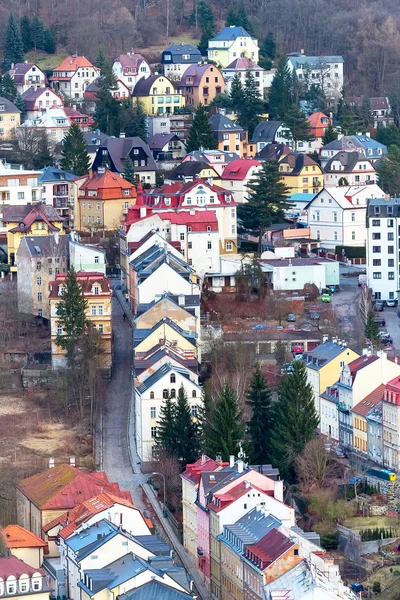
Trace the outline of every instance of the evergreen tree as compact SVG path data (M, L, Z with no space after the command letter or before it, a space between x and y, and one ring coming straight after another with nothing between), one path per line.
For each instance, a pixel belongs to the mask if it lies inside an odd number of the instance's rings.
M58 346L66 350L69 363L73 360L76 344L82 333L86 330L88 323L86 316L87 306L87 301L84 297L82 289L78 282L75 270L72 266L67 274L60 301L57 305L58 324L62 326L63 334L58 334L55 341Z
M292 85L292 76L285 57L279 61L278 66L271 84L268 96L268 103L270 119L283 119L288 109L292 103L291 101Z
M385 127L378 123L376 139L379 143L381 143L388 147L394 145L400 147L400 131L398 127L393 122L386 127Z
M234 111L237 112L244 98L244 92L242 83L240 78L236 72L233 78L229 94L231 105Z
M3 62L2 66L3 72L7 71L11 68L11 64L20 63L24 61L23 45L17 21L12 13L11 13L9 17L5 34L5 38L3 56Z
M272 32L269 32L265 38L260 48L260 52L261 56L270 59L271 61L275 59L276 53L276 45Z
M210 456L215 456L220 453L223 460L227 461L230 455L237 455L240 448L240 444L243 439L245 428L245 424L243 423L242 412L239 406L237 395L227 380L223 385L217 398L211 413L209 425L206 432L206 453Z
M262 239L264 234L265 228L284 219L284 211L290 208L292 204L287 200L288 189L281 180L278 165L274 162L265 161L248 185L249 195L248 202L238 207L238 216L242 219L244 228L253 232L259 236L259 252L261 252L262 244Z
M163 448L166 452L168 454L172 456L176 456L177 442L177 435L175 422L176 416L176 406L175 401L171 399L169 392L168 395L164 400L160 410L160 417L157 422L157 444Z
M235 26L237 23L237 14L232 6L230 6L227 13L225 25L226 27Z
M138 100L135 104L122 109L120 120L121 130L125 133L126 137L138 137L146 142L148 135L147 117L142 103Z
M267 389L265 381L261 371L260 365L257 363L255 367L248 391L246 404L251 407L252 413L251 419L248 423L248 429L250 437L250 459L252 464L264 464L268 462L269 458L269 440L272 421L271 396L271 391Z
M35 13L31 22L30 28L31 32L31 38L33 49L35 50L44 48L44 39L45 31L44 27L43 22L39 17L37 13Z
M239 124L248 132L249 140L252 136L255 128L261 119L260 114L264 113L266 109L264 103L260 97L259 90L256 84L256 80L250 71L246 71L245 82L243 89L243 99L238 108L237 108Z
M20 28L21 36L23 44L23 50L25 53L31 51L33 47L32 42L31 31L31 27L29 17L25 16L20 19Z
M96 57L95 62L95 64L100 70L104 70L107 64L107 58L102 47L99 47Z
M54 54L55 53L57 49L56 38L56 34L54 28L50 27L51 28L45 29L44 34L43 49L46 53L50 54Z
M199 441L202 454L206 452L206 448L208 428L211 420L212 409L213 405L212 399L205 384L203 388L202 397L202 404L198 410L198 416L197 418Z
M25 104L23 100L21 95L18 92L14 100L15 107L16 106L20 111L21 115L20 116L21 120L21 124L23 122L26 110L25 108Z
M213 12L210 6L204 0L200 0L197 6L198 22L200 27L201 33L201 38L198 47L201 53L204 55L207 53L208 44L208 40L214 36L215 32L215 21Z
M17 89L13 78L8 74L10 73L5 73L0 81L0 96L7 98L9 101L14 102L17 96Z
M330 123L328 127L326 129L324 133L324 135L322 139L322 145L324 146L329 143L336 140L338 138L338 134L334 128L333 127L331 123Z
M378 343L379 339L379 327L375 320L375 316L372 308L368 313L365 325L365 338L369 340L374 345Z
M63 141L61 153L61 168L71 172L78 176L84 175L88 173L91 164L89 156L87 152L86 145L81 129L76 123L72 123Z
M187 139L186 146L187 153L197 150L201 148L208 149L215 149L217 146L213 131L203 105L200 103L197 108Z
M301 454L306 444L316 436L316 432L319 422L315 407L314 395L312 387L308 382L306 367L302 361L294 361L293 366L293 372L283 375L279 390L279 399L275 406L273 425L270 440L271 458L272 464L280 469L281 476L293 479L294 473L294 463L297 456Z
M133 184L136 184L136 178L135 174L134 165L129 155L125 158L124 167L124 171L123 175L124 179L128 181Z
M253 35L253 28L248 18L247 12L244 4L243 0L242 0L240 4L239 5L236 17L236 25L239 26L243 27L250 35Z
M42 168L53 165L54 159L51 148L50 147L48 135L45 131L40 131L40 138L38 141L38 152L35 158L36 164L36 168Z
M393 197L398 197L400 194L400 147L394 145L388 147L388 153L381 158L376 168L379 179L379 185L385 192Z
M183 386L181 386L178 392L175 414L175 429L177 433L176 440L176 456L180 461L183 468L189 463L195 462L199 453L199 440L197 424L193 420L191 412L191 408L188 402L187 395Z
M338 112L338 119L341 130L344 135L355 135L364 129L364 125L362 121L358 116L350 105L346 103L341 103Z
M311 127L303 112L299 108L297 105L293 104L286 112L284 116L284 121L283 125L285 128L284 132L286 137L292 142L294 151L297 152L297 145L299 141L309 141L313 139L311 132Z
M119 101L114 98L111 92L117 88L115 76L112 70L112 66L108 60L106 60L101 71L99 82L99 91L97 92L96 107L94 117L98 128L105 134L118 137L120 132L120 113L121 107Z

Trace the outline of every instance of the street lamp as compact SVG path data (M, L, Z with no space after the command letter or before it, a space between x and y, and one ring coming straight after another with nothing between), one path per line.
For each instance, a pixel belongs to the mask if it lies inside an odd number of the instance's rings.
M164 514L166 517L165 509L166 511L166 483L165 476L163 473L157 472L153 472L152 475L160 475L163 479L163 494Z

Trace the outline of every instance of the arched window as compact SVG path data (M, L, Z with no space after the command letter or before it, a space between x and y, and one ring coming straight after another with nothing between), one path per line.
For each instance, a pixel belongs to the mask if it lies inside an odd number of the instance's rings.
M176 391L173 387L170 392L170 396L171 398L175 398L176 396Z
M170 383L175 383L176 381L176 376L175 374L171 374L170 377Z
M168 398L168 389L164 389L163 392L163 398L166 399Z
M196 389L192 390L192 397L195 398L196 396L196 390L194 390Z
M150 393L150 399L154 399L154 393L152 390Z

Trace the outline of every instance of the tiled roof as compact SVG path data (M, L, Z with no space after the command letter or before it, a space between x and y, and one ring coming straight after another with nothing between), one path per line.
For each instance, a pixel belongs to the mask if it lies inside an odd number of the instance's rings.
M351 173L355 170L357 165L360 161L369 163L368 172L371 171L375 172L375 169L370 161L362 154L356 151L352 152L342 151L336 153L333 157L329 159L324 168L324 173L333 173L337 174L346 173ZM333 163L340 162L342 167L340 170L332 168ZM358 173L358 169L356 172Z
M32 235L24 236L21 240L20 246L25 245L32 257L35 258L47 257L52 256L67 257L68 255L69 235L58 235L57 233L53 235L41 236L36 236Z
M161 59L161 64L186 64L197 63L201 61L202 57L200 52L197 47L190 44L172 44L163 51ZM165 55L170 54L173 60L166 60ZM188 56L191 58L186 58Z
M381 149L383 154L387 152L386 146L378 142L372 138L368 136L364 135L354 135L350 136L344 136L333 141L323 146L322 150L353 150L370 148L373 150ZM375 156L375 153L372 154Z
M134 166L137 172L150 171L156 171L157 167L148 145L139 137L131 137L119 138L109 137L101 143L100 147L96 147L102 154L104 149L107 149L108 153L116 171L120 173L124 171L124 165L126 157L131 153L133 149L141 149L147 156L147 165Z
M180 81L180 87L197 87L201 84L203 76L209 71L215 71L215 73L221 75L221 81L223 81L223 78L218 68L214 66L207 63L203 63L199 64L191 64L184 72ZM193 78L193 81L191 82L186 79L189 77Z
M190 380L190 375L188 369L182 368L168 364L164 364L154 373L149 377L142 383L136 389L139 394L143 393L152 387L155 383L161 379L170 372L177 372L189 380Z
M358 371L378 360L380 358L376 355L372 354L368 356L363 355L348 363L348 367L352 376L354 377Z
M40 537L18 525L9 525L3 529L2 534L8 549L17 548L35 548L46 547L46 544Z
M133 336L135 346L137 345L162 326L167 325L173 329L177 333L186 339L190 343L194 345L196 344L197 333L190 331L186 331L179 326L175 321L171 319L167 316L163 316L151 329L145 328L141 329L135 328Z
M215 172L211 164L203 161L185 161L178 165L168 174L168 180L182 180L186 177L196 178L203 169L213 170L216 176L219 175Z
M246 179L249 171L252 167L257 167L262 165L259 161L250 159L236 159L226 165L220 179L227 180L237 180L242 181Z
M92 63L83 56L69 56L59 65L53 69L53 74L54 72L63 71L67 72L70 71L75 71L79 68L84 67L88 67L98 69Z
M152 75L146 79L145 76L139 79L134 88L132 92L132 97L144 97L148 96L152 86L160 77L165 79L169 83L171 90L171 94L177 94L176 85L173 81L168 79L169 78L164 75L157 74L159 75Z
M275 141L276 132L283 123L280 121L261 121L254 130L251 142L262 142L267 143Z
M222 132L229 133L242 132L245 130L241 126L234 121L225 116L220 113L218 113L210 117L209 121L212 128L214 132Z
M279 161L279 164L287 164L292 171L283 171L282 174L283 176L292 175L299 175L304 167L308 166L312 166L317 167L318 170L315 171L316 176L321 170L318 164L312 158L307 155L303 154L299 154L289 153Z
M256 158L261 158L265 160L279 160L283 157L281 156L291 153L292 149L288 146L282 143L271 142L266 145L256 154Z
M224 486L220 491L216 491L213 497L213 501L208 504L207 508L212 511L217 513L223 510L232 503L251 492L262 494L273 495L273 491L268 490L264 490L258 487L253 483L242 479L238 484L226 491L224 491ZM239 474L243 476L243 473Z
M63 170L53 166L48 166L43 169L38 179L39 183L58 182L62 182L61 183L75 180L77 176L71 172Z
M34 222L43 222L47 224L49 230L53 232L57 232L61 230L53 225L54 222L62 222L63 220L54 207L40 203L33 205L11 206L3 206L3 221L9 223L18 222L17 226L10 230L13 233L19 232L22 233L28 233Z
M246 551L246 558L252 562L258 564L258 559L261 559L262 563L262 569L265 569L267 566L275 561L292 547L295 545L288 538L276 529L273 529L266 534L260 541L252 545L247 546ZM254 554L255 558L251 558Z
M130 190L130 195L126 198L136 198L136 189L134 185L115 172L105 169L104 173L97 172L97 171L87 178L85 182L81 185L80 190L83 191L85 196L87 196L89 191L96 191L97 195L94 199L98 198L110 200L113 199L123 199L123 190Z
M271 529L275 529L280 527L282 523L267 511L264 511L259 505L251 510L233 524L224 526L224 530L222 538L229 546L229 540L230 536L226 535L228 533L235 537L235 547L238 541L246 545L255 543L265 536ZM242 546L242 552L244 552L244 548Z
M20 110L10 101L6 98L0 96L0 106L2 106L3 107L1 111L2 114L15 113L20 113Z
M79 271L76 274L78 282L81 287L84 294L91 294L92 286L97 282L100 286L100 297L102 294L111 295L110 287L110 283L104 275L105 274L99 272ZM50 282L51 290L48 298L59 298L59 287L64 284L66 279L66 273L61 273L56 275L55 280Z
M132 54L120 54L115 60L115 62L119 62L124 69L128 68L133 69L128 74L137 75L140 64L145 61L142 55L138 54Z
M156 580L152 580L124 594L118 596L118 600L187 600L192 598L192 595L179 590Z
M209 46L212 46L212 41L233 41L239 37L246 37L251 38L250 34L241 26L227 26L220 31L215 37L209 40Z
M307 65L311 67L319 67L323 64L336 63L343 63L344 61L343 57L338 55L328 56L310 56L300 55L297 53L292 53L288 55L288 60L297 68L302 65Z
M264 71L264 69L250 59L246 57L241 57L236 59L226 67L225 66L224 71L229 69L232 70L246 70L244 71L253 70Z
M307 119L308 122L312 128L321 127L319 126L325 125L322 123L322 119L327 119L331 124L331 119L325 114L322 112L313 112Z
M381 402L384 393L385 385L381 384L374 390L369 394L360 402L352 408L352 412L358 415L365 417L377 404Z
M318 370L345 351L347 350L347 346L343 346L331 341L325 341L314 349L303 354L303 359L306 363L307 367L314 370Z
M216 462L216 461L205 455L204 455L193 464L187 464L185 471L181 475L182 478L194 484L198 484L200 480L200 476L202 472L211 472L219 469L224 466L227 466L227 463Z
M39 568L33 568L20 559L13 556L7 557L0 557L0 578L5 582L9 576L13 576L17 579L19 579L21 575L27 575L31 577L35 574L39 574L44 577L44 571Z
M160 133L152 136L149 140L148 144L150 149L155 150L163 150L166 144L167 144L171 141L179 141L180 139L176 134L172 133Z

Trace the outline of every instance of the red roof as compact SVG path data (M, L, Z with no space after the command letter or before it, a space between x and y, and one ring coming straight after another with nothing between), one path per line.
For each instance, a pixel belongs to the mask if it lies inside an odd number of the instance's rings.
M87 179L79 189L84 192L84 195L79 195L80 200L84 198L93 200L95 202L96 198L103 199L124 199L128 200L134 198L136 199L136 189L134 185L122 177L118 174L106 169L103 173L95 172L90 176ZM96 191L98 195L94 196L88 195L90 191ZM129 196L123 193L127 190L129 191Z
M253 70L257 70L261 71L265 70L250 59L245 57L241 57L236 59L225 68L225 70Z
M47 224L49 232L57 232L61 230L52 224L52 222L60 222L64 219L51 207L39 202L38 204L34 205L30 211L22 218L17 226L9 231L13 233L25 233L29 232L34 222L39 221Z
M264 490L247 481L241 481L235 486L225 492L223 490L214 494L213 501L207 505L207 508L212 511L217 513L223 510L233 502L254 490L266 495L273 495L274 494L273 490Z
M2 534L8 548L23 548L46 547L46 544L40 537L18 525L9 525L3 529Z
M261 569L264 569L275 561L292 547L294 546L294 543L288 538L276 529L272 529L259 541L255 544L246 546L245 557L259 567L259 561L261 558Z
M365 417L368 412L381 401L384 395L385 385L381 384L361 401L356 405L352 408L352 412Z
M218 202L214 204L215 208L221 206L237 206L231 191L230 191L214 184L210 184L201 179L196 179L192 181L185 183L176 182L171 184L166 184L149 192L146 191L143 193L144 203L152 208L169 210L177 208L181 208L185 200L186 195L190 193L195 187L200 186L208 193L213 193L217 196ZM210 203L204 205L209 209L212 205ZM196 209L196 204L187 208ZM164 203L167 198L170 204Z
M64 71L64 72L75 71L79 68L84 67L88 67L100 70L96 67L88 60L83 56L68 56L59 66L53 69L53 72Z
M246 179L248 175L249 170L253 167L260 166L261 164L259 161L250 159L236 159L226 165L220 179L237 180L242 181Z
M38 573L42 576L44 576L44 571L39 568L33 568L20 559L13 556L6 557L0 558L0 575L1 579L6 580L10 576L14 576L17 580L23 575L33 576L33 575Z
M110 283L104 275L104 273L84 271L78 271L76 274L78 282L82 289L84 295L95 295L92 291L92 286L97 283L100 285L101 290L99 294L95 294L99 297L103 295L111 295ZM66 273L56 274L55 281L50 282L51 290L48 298L59 298L59 287L65 283L67 275Z
M350 371L353 380L358 371L378 360L379 357L375 355L371 355L367 356L366 355L362 355L348 364Z
M132 54L128 53L126 54L122 54L118 56L115 60L115 62L120 62L121 66L123 67L123 71L124 75L130 75L130 74L134 75L138 74L138 69L141 63L146 60L139 54Z
M212 472L220 469L228 465L229 463L216 462L216 461L205 455L204 455L194 463L186 465L186 469L181 475L182 478L190 482L195 485L199 483L201 474L203 472Z
M331 120L327 115L322 112L315 112L310 115L307 120L312 128L322 127L327 126L331 124ZM325 119L329 120L327 124L322 123L322 119Z

